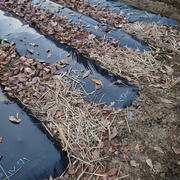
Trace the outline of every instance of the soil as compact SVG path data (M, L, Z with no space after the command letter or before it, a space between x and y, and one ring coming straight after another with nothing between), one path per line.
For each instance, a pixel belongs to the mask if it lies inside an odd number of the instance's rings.
M128 132L128 128L119 128L119 138L115 140L118 143L122 146L122 145L127 144L131 146L131 149L128 155L129 155L130 159L136 159L137 167L133 167L128 163L120 162L121 171L122 175L130 174L130 176L123 179L132 179L136 180L139 179L154 180L152 179L161 180L165 180L180 179L180 173L179 168L180 156L174 152L173 153L173 148L179 148L180 138L179 134L180 130L180 122L179 117L180 113L179 92L179 84L169 89L153 88L149 86L148 82L143 81L141 85L140 96L127 111L132 113L133 117L129 124L131 132ZM167 64L172 64L174 67L174 76L180 77L180 71L175 63L176 61L180 62L179 61L178 57L170 61L167 61ZM142 142L141 143L140 153L138 154L133 151L138 142ZM153 169L148 166L146 161L149 157L152 161ZM162 102L161 97L173 101L169 104ZM119 163L115 156L110 161ZM161 150L156 150L158 146Z
M120 2L123 2L133 6L137 8L146 10L150 11L154 13L158 13L165 16L178 20L180 23L180 1L178 0L146 0L140 0L142 1L134 0L120 0Z

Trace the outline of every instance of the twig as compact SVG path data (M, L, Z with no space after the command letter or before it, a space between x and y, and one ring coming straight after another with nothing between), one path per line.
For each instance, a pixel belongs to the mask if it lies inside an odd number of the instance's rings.
M124 178L129 177L129 173L128 175L125 175L116 179L117 180L123 179Z
M94 165L87 162L73 155L71 155L72 157L88 165L93 166L94 166Z

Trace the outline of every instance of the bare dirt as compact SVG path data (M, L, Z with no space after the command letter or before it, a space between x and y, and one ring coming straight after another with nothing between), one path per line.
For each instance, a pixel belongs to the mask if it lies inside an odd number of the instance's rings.
M131 179L154 180L152 179L161 180L165 180L180 179L179 162L180 164L180 156L173 151L173 148L179 148L180 140L179 131L180 133L180 122L179 117L180 113L179 92L179 84L169 89L155 88L149 87L148 83L142 80L140 94L140 98L136 100L130 108L128 108L127 113L123 119L128 116L129 112L133 114L133 117L131 121L129 119L129 127L131 132L130 133L126 127L119 128L119 133L118 138L114 141L121 146L127 144L131 147L130 151L128 152L129 158L135 160L137 164L133 167L130 165L131 161L125 162L120 162L121 172L122 175L130 174L128 175L130 176L123 179ZM180 60L178 58L166 62L169 64L173 64L175 72L173 75L179 77L180 73L179 69L179 65L175 65L175 62ZM154 169L150 168L146 162L147 158L152 160L153 168ZM139 143L137 142L141 142L140 151L137 153L135 150L135 146ZM115 155L111 160L113 162L119 163ZM173 103L168 103L167 99ZM165 101L162 100L166 99Z
M148 10L155 13L158 13L165 16L178 20L180 23L180 1L178 0L146 0L140 0L142 1L134 0L121 0L119 1L124 2L128 4L136 7L140 9Z

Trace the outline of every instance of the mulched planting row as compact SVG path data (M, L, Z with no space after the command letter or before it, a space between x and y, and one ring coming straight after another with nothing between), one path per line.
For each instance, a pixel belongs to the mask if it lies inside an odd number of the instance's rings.
M116 27L121 27L123 24L128 22L128 21L127 17L126 19L123 13L119 14L115 13L112 9L107 9L109 6L108 2L106 5L107 8L101 8L103 7L99 6L99 3L95 4L93 4L87 1L80 0L76 1L68 0L67 1L61 0L53 0L53 1L62 5L69 8L79 12L83 14L91 17L95 19L99 20L103 23L107 23L115 26Z
M62 16L58 17L56 15L48 13L48 10L40 10L32 6L31 7L31 2L23 1L24 2L19 1L5 0L0 2L2 8L6 9L7 11L12 12L21 17L27 22L38 29L45 33L54 37L58 40L77 49L81 53L91 58L96 61L101 62L101 65L115 74L125 77L133 81L139 77L152 71L153 71L159 67L159 62L155 60L156 53L151 54L150 52L141 53L138 49L134 50L127 48L122 49L115 45L118 42L111 43L104 40L100 40L89 31L84 31L80 25L72 25L67 18Z
M23 56L19 57L15 51L14 44L1 43L0 46L0 84L4 86L4 91L11 97L17 99L31 111L41 122L48 132L55 140L60 142L63 149L68 152L68 156L70 161L68 173L80 177L85 173L86 177L94 176L90 172L96 172L102 174L102 177L114 176L117 175L117 168L108 174L109 169L106 166L106 162L107 148L110 148L110 142L117 134L118 119L117 114L121 111L118 109L116 110L111 107L113 105L101 107L102 106L83 100L82 96L83 92L83 88L77 88L77 85L81 83L78 79L79 74L82 76L85 73L74 71L71 69L60 72L58 70L69 65L64 61L60 60L56 64L50 65L49 63L41 61L37 62L27 56ZM123 121L120 125L124 125ZM117 151L121 154L123 152Z

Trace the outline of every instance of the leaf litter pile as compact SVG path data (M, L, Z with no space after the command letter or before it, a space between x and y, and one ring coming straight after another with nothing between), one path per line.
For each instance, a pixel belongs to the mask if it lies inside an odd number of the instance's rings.
M99 39L88 31L84 31L80 24L73 25L64 17L57 17L45 10L40 10L33 7L25 1L18 1L6 0L0 2L3 8L23 18L30 24L47 34L51 35L61 42L73 46L81 53L92 58L101 63L101 65L113 72L139 84L141 96L134 102L132 106L124 110L114 109L110 106L101 106L97 104L83 100L81 95L86 94L78 79L79 76L86 78L90 72L83 73L75 71L70 68L66 71L59 72L58 70L69 64L59 61L52 65L46 62L36 62L27 56L23 57L19 57L15 52L13 44L6 44L1 45L0 78L1 82L10 97L18 98L41 122L50 135L61 143L62 147L67 151L70 161L68 171L61 179L106 179L110 180L127 179L147 179L151 177L158 179L178 179L179 175L179 167L180 161L178 144L180 143L177 134L179 130L179 90L180 74L179 70L180 48L180 33L179 26L172 27L160 26L150 23L125 23L121 28L150 44L151 50L143 53L138 50L117 47L117 42L111 43L105 40ZM92 79L98 85L102 84L95 79Z

